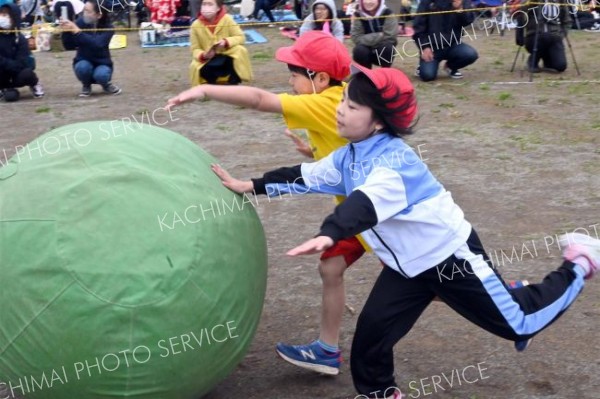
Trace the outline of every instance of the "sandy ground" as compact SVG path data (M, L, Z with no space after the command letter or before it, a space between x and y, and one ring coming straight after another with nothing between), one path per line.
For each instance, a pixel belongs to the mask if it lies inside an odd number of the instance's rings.
M411 76L418 60L405 55L393 65L405 71L415 82L421 110L417 133L407 141L421 148L429 166L454 197L477 230L505 279L526 278L534 283L560 264L560 253L551 236L583 227L591 234L600 227L600 117L598 113L600 35L575 31L570 37L582 75L578 77L569 54L569 69L561 75L542 73L532 83L518 72L508 72L516 50L512 33L504 37L479 31L468 40L480 53L480 61L463 71L466 79L458 81L444 77L425 85ZM568 313L546 331L540 334L526 353L516 353L511 342L499 339L465 321L442 303L432 303L411 332L395 348L397 383L412 398L600 398L600 355L597 332L600 321L600 296L597 281L592 281ZM318 196L280 200L257 207L266 231L269 249L269 272L265 305L256 337L245 359L234 372L210 393L206 399L237 398L260 399L354 398L348 359L356 318L381 267L374 255L365 256L346 273L347 303L357 313L345 313L340 343L346 360L338 377L325 377L295 368L276 357L275 342L306 343L318 335L321 288L316 257L286 258L285 251L316 233L321 220L332 208L331 199ZM2 103L2 128L0 146L9 155L19 146L56 127L90 119L123 119L159 109L169 97L188 87L189 48L141 49L135 33L129 33L129 48L113 51L116 70L114 81L124 89L118 98L99 94L83 100L77 97L80 87L71 70L72 53L38 53L38 72L48 93L44 99L34 100L26 96L17 104ZM184 105L166 127L187 137L217 157L237 177L253 177L268 169L303 161L283 133L282 117L209 102ZM278 92L287 90L287 69L272 59L276 47L292 44L274 29L260 29L271 40L267 44L249 46L256 78L254 85ZM462 372L471 383L457 377L451 385L445 379ZM152 122L163 123L167 116L158 110ZM415 48L409 43L406 48L411 55Z

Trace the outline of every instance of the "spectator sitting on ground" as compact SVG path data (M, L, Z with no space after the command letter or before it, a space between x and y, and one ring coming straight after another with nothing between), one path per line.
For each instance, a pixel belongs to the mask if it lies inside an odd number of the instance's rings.
M420 2L413 24L414 33L413 38L420 52L420 62L416 74L423 81L432 81L437 78L439 63L446 59L444 68L450 77L456 79L464 78L459 70L477 61L478 55L475 49L462 41L462 28L469 25L474 21L474 13L466 10L472 9L471 0L433 0Z
M327 31L333 35L337 39L342 43L344 39L344 27L341 21L337 18L337 14L334 1L332 0L315 0L312 6L312 13L305 18L299 32L299 36L311 30L318 30Z
M192 61L190 65L190 79L193 86L206 83L215 84L215 83L236 84L252 80L252 70L248 51L243 45L245 41L245 35L239 26L227 12L222 0L202 0L200 15L193 23L191 27L191 41Z
M351 32L351 37L355 45L353 52L353 60L357 63L370 69L374 63L382 67L391 67L394 55L394 47L397 43L398 25L398 21L396 17L390 9L386 7L385 0L360 0L358 9L355 13L352 19Z
M571 12L572 15L574 12L574 17L572 22L571 29L582 29L588 32L600 32L600 14L598 11L598 6L595 0L590 0L588 1L582 1L581 7L578 7L576 12L572 11Z
M121 93L121 88L111 83L114 66L110 55L109 44L114 34L114 30L107 13L100 10L100 5L97 0L86 0L82 14L75 22L62 19L59 24L63 31L62 37L64 48L77 48L77 50L73 63L73 68L77 78L83 84L79 97L89 97L92 92L92 83L101 85L105 93L117 95Z
M566 70L567 66L565 47L563 41L566 34L566 28L570 25L569 4L566 0L545 0L545 5L526 5L524 9L527 13L527 21L518 21L518 25L525 26L524 31L524 42L526 50L530 53L527 63L528 71L536 73L541 72L539 65L540 58L542 60L544 68L554 70L560 73ZM536 49L534 57L534 49Z
M0 6L0 96L7 102L17 101L21 97L17 88L27 86L29 86L35 98L40 98L44 96L44 92L39 80L34 71L35 67L35 61L29 48L27 39L20 33L17 30L20 23L20 10L18 6L14 4L9 3Z

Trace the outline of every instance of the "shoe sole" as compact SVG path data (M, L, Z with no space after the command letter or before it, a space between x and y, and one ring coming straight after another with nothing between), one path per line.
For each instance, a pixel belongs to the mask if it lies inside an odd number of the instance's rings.
M515 350L518 352L524 352L531 344L533 340L533 338L531 338L525 341L521 341L515 342ZM520 344L524 342L523 347L519 348L520 347L516 346Z
M286 361L296 366L313 371L324 374L331 375L339 375L339 368L328 366L302 362L291 358L282 353L276 349L278 355Z
M600 241L587 235L579 233L569 233L567 234L561 235L558 239L561 249L575 244L593 247L600 252Z

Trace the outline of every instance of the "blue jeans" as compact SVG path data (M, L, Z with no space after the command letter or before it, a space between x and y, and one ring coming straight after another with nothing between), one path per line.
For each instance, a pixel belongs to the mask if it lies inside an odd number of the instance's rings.
M447 66L452 70L456 70L461 69L475 62L478 58L478 54L474 48L464 43L460 43L460 44L446 48L439 49L434 52L434 60L426 63L421 57L419 67L419 75L422 81L431 81L437 78L439 63L444 60L447 60Z
M110 83L112 76L112 68L105 65L100 65L94 68L93 64L86 60L82 60L77 62L74 66L74 71L78 80L80 80L84 86L89 86L94 83L102 85L103 87Z

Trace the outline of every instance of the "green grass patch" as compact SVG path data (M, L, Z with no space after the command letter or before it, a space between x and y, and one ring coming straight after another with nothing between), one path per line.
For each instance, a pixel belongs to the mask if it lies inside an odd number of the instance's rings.
M37 113L46 113L50 112L51 108L49 107L39 107L34 111Z
M500 101L504 101L508 100L512 98L512 94L507 92L501 92L498 96L498 100Z
M272 60L273 58L273 54L270 52L264 52L260 51L260 52L253 53L251 56L251 59L256 60Z

